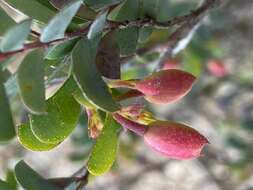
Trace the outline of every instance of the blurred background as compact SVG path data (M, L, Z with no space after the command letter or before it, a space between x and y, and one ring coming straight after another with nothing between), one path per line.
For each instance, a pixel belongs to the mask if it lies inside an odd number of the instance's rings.
M192 91L180 101L166 106L156 106L145 103L147 108L159 119L173 120L186 123L199 131L209 139L211 144L206 146L202 156L198 159L186 161L169 160L149 149L142 140L129 132L122 132L117 160L110 172L103 176L91 179L86 190L172 190L253 190L253 34L253 0L228 0L217 10L213 10L203 21L197 30L187 48L178 53L174 59L167 61L166 67L183 69L196 75L198 79ZM0 145L0 178L5 178L7 172L13 168L17 161L23 159L44 176L49 177L57 177L70 176L82 166L84 165L93 143L87 136L87 119L84 113L79 125L71 136L58 147L48 152L32 152L26 150L15 140L8 144ZM133 61L122 64L122 78L126 79L142 77L152 72L157 62L158 52L139 57L138 55ZM169 0L169 9L161 10L161 20L187 13L199 4L199 0ZM15 81L8 81L12 107L19 122L23 111L20 99L15 92ZM140 41L139 47L147 47L164 40L172 32L167 30L155 30L147 41ZM62 73L50 70L55 78L60 77ZM142 99L135 99L131 102L137 103L144 102Z

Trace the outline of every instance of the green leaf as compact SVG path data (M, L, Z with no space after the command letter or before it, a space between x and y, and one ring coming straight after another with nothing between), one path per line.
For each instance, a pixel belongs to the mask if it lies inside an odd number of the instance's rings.
M151 18L156 19L157 15L159 12L158 10L157 12L158 5L158 1L160 0L145 0L144 2L143 0L143 4L142 11L144 16L147 16ZM166 1L168 0L164 0L162 1Z
M47 144L40 141L36 137L32 132L30 125L31 124L23 124L18 127L18 138L20 143L26 148L33 151L47 151L52 149L58 145L59 144Z
M82 0L77 0L79 1L74 1L66 6L50 21L48 25L44 28L42 33L40 39L42 42L47 42L58 39L64 38L65 34L65 32L67 29L71 21L77 12L80 7L82 3Z
M43 178L29 166L23 161L20 161L15 167L15 174L18 181L24 189L29 190L61 190L61 189L47 181L47 180Z
M112 32L108 32L102 39L99 44L96 60L96 65L99 72L100 72L102 76L112 79L120 79L121 72L120 69L120 50L117 43L116 38L115 40L116 34L115 36L116 32L114 31L110 31Z
M135 53L137 45L138 39L138 28L136 27L130 27L126 28L118 30L117 37L117 41L120 48L120 53L122 56L126 56Z
M38 114L45 113L46 109L45 91L44 80L44 73L43 56L43 52L39 49L35 50L34 50L27 55L23 60L18 69L17 75L17 79L21 97L25 106L26 106L29 111L35 114Z
M77 44L72 53L73 67L75 77L88 100L95 105L100 108L107 111L112 112L116 111L119 109L119 105L113 100L108 88L105 82L103 81L96 68L95 61L94 45L93 41L90 41L86 39L81 39Z
M9 28L16 24L14 20L11 19L11 16L10 18L0 6L0 16L1 20L0 25L0 35L4 34Z
M14 123L12 118L12 114L10 108L7 96L5 90L4 84L3 73L4 72L0 71L0 142L2 141L6 141L11 139L15 136L15 132Z
M54 11L35 0L25 0L21 1L19 0L5 0L8 4L25 14L31 18L35 19L44 23L46 23L55 15L55 11Z
M11 185L12 188L16 190L17 190L18 187L16 186L18 186L17 181L15 177L14 171L9 169L7 171L6 178L6 182L10 185Z
M79 39L77 38L73 39L67 41L60 44L57 44L50 48L45 57L46 59L53 60L60 59L62 58L71 52L75 45Z
M56 144L61 142L70 135L76 126L78 121L81 109L79 104L75 100L72 95L72 94L78 87L76 83L71 76L57 92L57 93L47 100L47 115L30 115L30 123L32 131L37 138L42 142L49 144Z
M116 4L122 1L123 0L84 0L85 4L86 4L91 7L95 9L98 9L106 7L112 5Z
M110 13L109 17L111 20L120 21L130 21L137 20L139 18L140 6L140 1L138 0L126 0L126 1L118 6Z
M14 51L23 48L23 44L26 40L27 39L30 32L30 29L32 22L31 20L25 20L21 22L12 27L4 34L3 38L0 43L0 50L3 52Z
M14 189L11 185L6 182L5 182L0 179L0 189L3 190L14 190Z
M90 27L89 31L87 35L88 39L92 39L93 38L99 34L102 33L104 26L106 22L107 13L109 12L106 11L101 14L99 15L98 16L95 21L93 21L92 25Z
M153 31L153 27L151 26L146 26L148 27L143 27L139 29L139 37L138 42L140 43L144 43L148 40L151 35Z
M76 90L73 94L73 96L77 102L81 105L85 107L91 108L95 108L95 106L89 102L89 101L85 96L79 88L78 90Z
M95 11L84 5L82 5L78 11L76 17L86 20L92 20L96 17L97 13ZM50 3L55 7L58 9L62 9L64 6L65 5L71 1L72 0L50 0Z
M113 164L116 158L117 149L118 143L118 135L120 127L120 125L111 117L113 116L108 115L105 122L104 127L101 134L100 135L97 139L95 145L94 145L90 155L89 160L87 164L87 168L92 175L98 176L103 174L109 170Z

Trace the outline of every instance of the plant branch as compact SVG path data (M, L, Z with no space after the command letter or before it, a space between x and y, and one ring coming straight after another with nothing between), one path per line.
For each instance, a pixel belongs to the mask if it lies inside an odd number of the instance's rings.
M177 47L181 40L183 40L189 36L187 35L193 35L193 34L197 27L196 27L201 20L207 13L209 10L220 4L221 0L205 0L199 8L194 11L193 10L191 14L186 17L186 22L183 23L176 31L171 34L167 42L161 45L160 49L162 55L160 60L158 64L158 68L156 69L162 69L166 61L167 60L173 56L173 50Z
M204 4L196 10L192 11L188 14L181 16L172 18L172 19L166 22L158 22L149 18L140 19L140 20L120 22L108 21L104 29L104 31L112 30L129 27L132 26L140 27L151 26L158 28L168 28L172 26L181 24L183 25L179 28L182 33L184 27L185 29L187 24L187 26L188 26L200 17L208 10L212 8L219 0L206 0ZM38 41L30 43L24 44L24 47L20 50L3 53L0 53L0 61L5 59L9 57L10 56L33 49L38 48L44 48L48 47L53 44L60 43L64 42L64 41L72 38L79 37L86 35L88 32L91 24L88 24L88 25L76 31L70 33L66 33L65 37L60 39L55 40L45 43ZM142 49L137 51L137 54L142 54L148 51L156 50L157 49L161 49L161 44L157 44L159 45L148 49ZM178 30L178 34L173 37L178 36L180 32ZM168 42L172 41L172 37L168 41Z

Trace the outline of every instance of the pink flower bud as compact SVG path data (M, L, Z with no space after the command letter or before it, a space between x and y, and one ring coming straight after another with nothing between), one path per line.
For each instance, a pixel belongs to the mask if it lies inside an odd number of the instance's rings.
M163 70L174 69L180 69L180 65L178 61L175 59L172 58L168 59L165 63L163 67Z
M170 158L183 160L187 159L191 159L199 157L202 149L207 143L209 143L207 139L196 130L185 125L179 123L164 121L158 121L150 124L148 129L144 135L145 142L153 149L161 153Z
M137 82L135 88L144 94L145 99L146 99L152 103L161 104L165 104L173 102L178 100L187 94L190 90L196 78L191 74L184 71L174 69L170 69L168 70L163 70L155 73Z
M228 69L226 68L224 63L220 60L216 59L212 59L211 61L210 59L207 65L208 71L213 75L217 77L223 77L228 75L229 73Z
M139 135L144 137L145 142L153 149L169 158L183 160L196 158L200 156L201 151L206 144L209 143L207 139L196 130L183 124L173 122L165 121L156 121L151 123L147 126L142 124L137 123L131 120L125 118L118 114L114 114L114 119L124 127L130 130Z

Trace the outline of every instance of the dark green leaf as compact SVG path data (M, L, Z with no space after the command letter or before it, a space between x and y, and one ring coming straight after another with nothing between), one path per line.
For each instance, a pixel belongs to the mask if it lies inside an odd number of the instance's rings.
M36 172L23 161L20 161L15 167L15 174L18 181L22 186L24 189L29 190L60 190L62 189L52 184L45 179L43 178Z
M72 53L73 66L75 77L88 100L100 108L111 112L117 111L119 108L118 104L113 100L108 88L105 82L103 81L96 68L95 61L94 44L91 43L94 41L90 41L86 39L81 39L77 44Z
M0 20L1 18L0 27L0 35L4 34L9 28L16 24L14 20L11 19L11 16L10 18L0 6Z
M46 109L45 93L44 78L43 52L39 49L38 49L29 53L24 59L20 65L18 69L17 75L17 79L21 97L25 105L31 113L38 114L45 113Z
M0 71L0 141L6 141L12 139L15 135L15 130L11 112L7 96L6 95L5 89L3 81L4 81L2 71Z
M93 38L99 34L102 33L105 23L106 23L107 11L104 12L97 17L90 27L89 31L87 35L88 39L92 39Z
M87 168L91 174L95 175L96 176L101 175L108 171L110 169L114 162L116 158L117 149L118 143L118 134L120 129L120 125L112 118L113 117L109 115L106 119L104 127L101 134L100 135L97 139L95 144L93 147L89 160L87 164Z
M122 56L126 56L135 53L136 47L137 47L138 37L138 28L136 27L127 27L129 28L121 29L119 30L117 36L117 41L120 48L120 53Z
M77 38L73 39L67 41L60 44L55 45L49 49L45 57L45 58L50 60L54 60L62 58L71 52L75 45L79 39Z
M84 0L85 3L89 6L95 9L97 9L105 7L116 4L122 1L123 0Z
M79 104L75 100L72 95L73 93L78 87L76 83L71 76L60 89L57 93L47 100L47 115L30 115L30 122L31 128L34 134L40 141L45 143L56 144L61 142L70 135L76 126L78 121L81 109Z
M120 51L117 43L115 38L116 36L114 31L110 31L112 32L108 32L102 39L99 44L98 51L96 59L96 65L98 70L102 75L103 76L112 79L120 79Z
M126 0L125 2L121 4L117 7L110 13L109 17L111 20L120 21L128 21L137 20L139 18L140 6L140 1L138 0Z
M72 19L75 15L80 7L82 3L82 0L77 0L79 1L74 1L63 8L49 23L44 29L40 37L40 40L43 42L47 42L58 39L64 38L65 34L65 32L67 29Z
M14 190L14 189L11 185L6 182L5 182L0 179L0 189L3 190Z
M97 13L95 11L84 5L82 5L78 11L76 16L77 16L82 19L93 20L96 16ZM50 0L50 3L58 9L60 9L64 7L64 5L68 4L71 0Z
M21 0L23 1L17 0L5 0L8 4L32 18L40 21L46 23L55 15L55 12L42 4L39 2L35 0Z
M18 127L18 138L20 143L26 148L33 151L47 151L52 149L58 145L59 144L47 144L40 141L36 138L32 132L30 125L31 124L23 124Z
M27 39L30 32L30 29L32 21L30 20L25 20L15 25L8 30L4 35L0 43L0 50L3 52L14 51L23 48L23 44Z
M143 10L142 11L144 16L147 16L151 18L156 19L157 15L158 13L159 15L159 11L157 11L158 5L159 0L144 0L143 3L143 8L142 8ZM162 1L166 1L168 0L164 0Z

